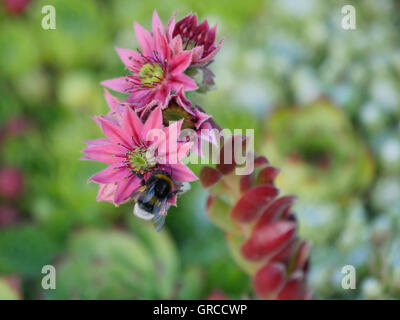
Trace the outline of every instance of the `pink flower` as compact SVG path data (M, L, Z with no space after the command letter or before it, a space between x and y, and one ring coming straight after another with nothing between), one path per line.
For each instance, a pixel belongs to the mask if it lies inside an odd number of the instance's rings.
M212 143L216 143L215 130L210 120L212 116L204 112L197 107L192 105L190 101L185 98L182 88L175 94L171 95L168 98L169 102L167 106L164 106L155 100L141 108L139 108L135 105L118 99L105 90L105 97L110 109L108 116L113 117L120 121L121 114L126 107L137 111L142 119L146 119L150 111L159 106L162 106L163 125L168 126L171 121L183 120L181 130L189 129L194 130L196 137L194 137L186 131L186 135L193 143L193 150L201 155L202 140L208 141Z
M198 25L197 14L189 14L174 25L173 34L174 38L178 36L183 40L184 50L191 49L193 54L192 57L192 65L204 65L209 63L214 57L219 50L223 42L223 39L215 46L216 31L217 25L210 29L207 19Z
M169 173L174 181L181 182L189 182L197 179L193 172L181 162L191 148L191 143L182 143L178 142L182 121L176 122L167 128L163 127L161 108L159 107L150 113L145 123L142 122L135 112L130 108L125 108L120 115L120 121L109 117L95 117L96 122L98 123L106 137L104 138L87 141L88 146L83 151L86 155L81 159L104 162L110 165L108 167L90 178L90 180L100 184L97 200L111 202L115 204L120 204L130 199L135 191L140 187L142 179L138 176L143 176L145 181L154 169L164 170ZM172 204L177 199L172 198Z
M171 35L172 21L167 25L167 29L165 31L156 11L153 12L153 29L151 34L135 21L134 26L137 38L142 50L139 52L126 49L116 49L121 59L131 74L119 78L103 81L101 84L113 90L130 94L126 101L141 107L149 103L154 99L165 105L171 91L177 91L182 86L184 91L189 91L197 89L195 82L188 76L183 73L191 65L192 52L182 50L182 40L178 39L174 40L171 47L167 39L167 34Z

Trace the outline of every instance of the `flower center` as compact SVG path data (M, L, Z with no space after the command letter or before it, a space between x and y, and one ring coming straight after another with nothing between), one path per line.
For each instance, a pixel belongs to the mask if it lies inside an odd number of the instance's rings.
M174 103L171 103L167 108L163 110L162 115L163 113L163 122L165 126L168 126L170 121L174 122L183 119L183 121L181 129L195 129L195 118L185 110L185 109Z
M129 152L128 157L129 163L131 168L136 171L142 172L151 167L155 166L157 162L157 159L156 159L154 150L151 148L147 148L141 147Z
M140 70L139 75L139 79L140 79L143 86L149 87L153 87L160 83L164 78L164 70L161 64L157 62L148 62L144 64Z

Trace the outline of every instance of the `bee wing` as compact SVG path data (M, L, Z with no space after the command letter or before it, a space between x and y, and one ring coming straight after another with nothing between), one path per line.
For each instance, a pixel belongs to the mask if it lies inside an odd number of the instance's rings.
M166 215L167 198L165 198L161 200L157 200L158 202L156 206L154 206L154 210L153 211L154 217L153 221L157 232L159 232L161 230L165 223Z
M150 201L153 197L155 192L155 184L152 184L148 186L144 186L139 189L140 198L145 202L146 202Z
M153 219L155 228L157 232L161 231L165 223L166 217L166 215L159 214L155 214Z

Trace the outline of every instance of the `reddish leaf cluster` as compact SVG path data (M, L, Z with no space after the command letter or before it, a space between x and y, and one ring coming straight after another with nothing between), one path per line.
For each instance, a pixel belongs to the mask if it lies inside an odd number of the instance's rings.
M239 265L252 276L253 286L256 293L260 298L269 299L309 299L310 295L306 283L309 264L310 246L308 242L300 240L296 233L297 225L295 217L292 212L292 206L296 197L288 196L279 197L279 190L275 187L274 182L279 170L271 166L265 157L256 157L254 161L255 169L251 174L242 176L235 174L235 164L219 164L216 168L204 167L199 177L203 185L210 193L207 203L207 209L210 219L217 225L226 231L228 244L233 256Z

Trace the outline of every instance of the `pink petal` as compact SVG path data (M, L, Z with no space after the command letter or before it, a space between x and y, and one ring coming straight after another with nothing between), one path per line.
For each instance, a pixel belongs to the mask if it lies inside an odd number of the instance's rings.
M170 82L172 85L175 91L179 90L179 89L182 85L185 91L189 91L196 90L197 88L197 86L192 78L182 73L183 74L175 75L171 75Z
M162 135L155 145L156 149L157 148L159 156L164 157L164 160L168 163L174 163L172 164L178 163L178 159L177 155L178 149L178 138L180 133L180 129L183 122L183 120L179 120L171 124L163 130L164 134L164 138Z
M130 198L133 193L140 187L141 183L140 179L135 176L132 177L121 181L120 181L116 190L114 200L115 204L119 204L125 201Z
M142 51L145 56L149 56L152 55L152 51L154 46L154 42L152 37L148 31L144 29L141 25L136 22L134 22L134 27L137 39L142 49Z
M154 10L152 18L152 28L153 32L158 29L164 33L164 28L162 23L158 15L156 10Z
M170 41L170 47L174 55L175 55L183 51L183 48L182 39L180 35L178 35Z
M152 129L160 129L163 127L163 123L161 107L157 107L151 112L143 127L143 137L145 137L147 132Z
M129 136L122 131L122 129L109 121L102 117L95 117L105 135L107 136L110 141L118 145L120 145L119 144L128 149L128 148L132 146L131 140L130 140Z
M119 77L121 78L117 78L106 80L101 82L101 85L118 92L126 93L130 91L131 87L131 86L128 81L125 80L128 78L124 77Z
M198 46L192 49L192 64L194 64L201 59L201 58L203 54L203 46Z
M111 95L108 90L104 89L105 94L105 98L108 105L112 113L117 111L117 106L119 103L119 99Z
M175 18L177 13L175 12L171 18L168 22L166 28L166 32L167 40L170 42L172 39L173 33L175 26Z
M155 90L142 88L143 89L132 91L129 96L126 100L126 102L131 103L136 103L138 107L142 107L149 103L153 100L154 96L154 91Z
M170 71L172 75L180 74L188 68L191 62L192 55L192 51L184 51L179 54L175 55L172 59L171 63L171 67Z
M138 52L127 49L120 48L116 48L116 50L121 59L125 66L129 67L132 66L134 60L138 60L140 61L142 60L140 55Z
M158 101L165 107L167 106L171 97L170 93L171 91L171 84L168 82L166 83L158 89L154 97L154 99L156 99Z
M139 145L142 139L143 135L143 126L142 122L137 115L135 111L134 111L130 108L125 108L125 111L123 115L123 128L127 135L129 135L133 141L135 145Z
M185 165L181 163L176 164L170 165L172 173L172 178L177 181L186 182L190 182L198 179L196 175ZM162 165L162 167L166 167L167 169L165 170L169 170L169 166Z
M96 200L99 202L102 201L111 202L109 203L114 203L114 196L117 186L117 184L115 183L112 183L108 184L100 184Z
M118 156L123 154L124 152L121 148L115 145L99 145L95 146L89 146L85 148L82 152L86 154L89 160L98 161L110 164L114 163L121 160Z
M162 56L164 60L169 61L170 59L170 48L168 44L167 40L158 28L158 30L153 31L155 32L156 50L158 52L162 53Z
M209 54L205 57L197 61L196 62L196 66L197 64L200 65L205 64L212 60L216 54L217 54L221 47L224 39L221 39L220 41L214 50Z
M110 141L106 138L97 138L99 139L88 140L84 141L86 144L91 145L101 145L110 144Z
M188 142L186 143L182 143L178 145L178 161L180 161L186 157L188 156L189 152L191 149L193 145L193 142Z
M124 168L118 168L116 169L114 165L111 165L106 168L90 178L89 180L99 183L108 184L108 183L112 183L120 181L126 177L130 175L130 173L128 169Z

